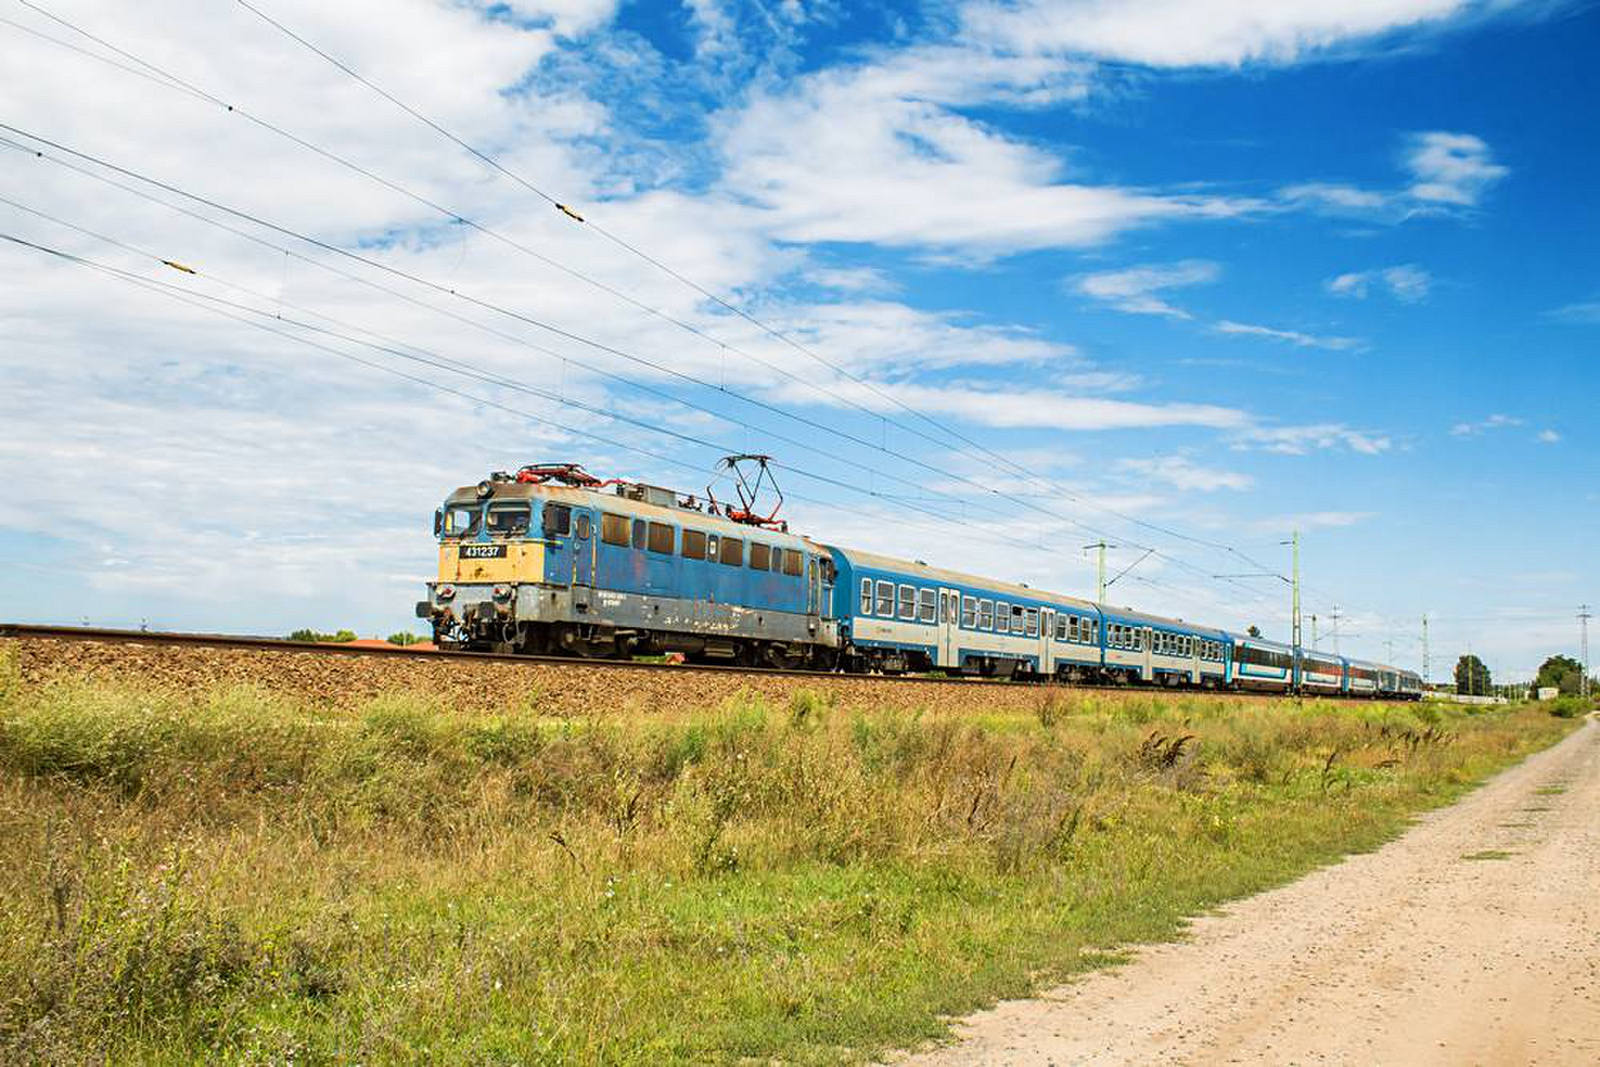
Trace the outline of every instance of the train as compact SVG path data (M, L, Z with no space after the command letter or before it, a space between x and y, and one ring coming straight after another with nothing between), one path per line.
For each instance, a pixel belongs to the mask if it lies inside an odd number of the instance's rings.
M593 477L578 464L531 464L452 491L434 514L439 573L415 608L441 649L606 659L677 653L688 662L889 675L938 672L953 676L1415 700L1423 695L1422 679L1414 672L1208 626L802 537L771 515L645 483Z

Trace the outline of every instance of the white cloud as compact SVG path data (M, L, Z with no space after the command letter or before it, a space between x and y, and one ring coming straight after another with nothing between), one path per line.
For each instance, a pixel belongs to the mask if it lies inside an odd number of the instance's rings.
M1258 448L1264 451L1288 455L1303 455L1315 450L1328 450L1344 448L1363 455L1376 455L1389 451L1393 445L1392 439L1386 434L1377 431L1353 429L1338 422L1297 426L1258 426L1236 437L1234 447L1239 449Z
M1463 212L1476 207L1487 189L1510 174L1509 168L1493 161L1491 148L1479 136L1460 132L1434 131L1408 134L1401 153L1401 163L1410 180L1405 186L1393 189L1366 189L1340 182L1302 182L1282 188L1277 195L1283 207L1301 207L1336 215L1347 215L1399 223L1413 216Z
M1550 429L1542 429L1536 436L1536 441L1545 444L1552 444L1559 443L1562 439L1562 435L1557 431Z
M1464 207L1476 206L1484 190L1510 173L1507 168L1492 161L1488 145L1480 138L1471 134L1433 131L1413 135L1406 157L1406 163L1415 180L1408 193L1418 201Z
M1490 414L1486 419L1476 422L1464 422L1456 424L1451 428L1450 433L1455 436L1473 436L1497 429L1518 427L1524 425L1524 420L1503 414Z
M1181 456L1124 459L1117 462L1117 469L1144 479L1165 484L1181 490L1208 492L1224 489L1245 490L1253 486L1255 480L1245 473L1223 470L1212 466L1196 464L1188 458Z
M1334 295L1365 299L1374 285L1385 287L1395 299L1405 303L1420 303L1428 297L1434 280L1427 270L1412 264L1404 264L1393 267L1341 274L1326 282L1326 289Z
M881 270L864 267L816 267L805 272L804 277L806 281L824 288L853 293L881 293L897 291L900 285Z
M1273 532L1294 529L1304 532L1319 528L1339 528L1353 526L1372 517L1374 513L1330 510L1290 514L1262 520L1252 524L1264 532Z
M1544 314L1546 318L1557 321L1582 324L1600 323L1600 300L1572 303L1552 310Z
M1019 53L1055 52L1156 67L1237 66L1252 63L1288 64L1338 45L1396 31L1437 25L1485 6L1472 0L1285 0L1273 3L1244 0L1084 0L985 2L967 4L962 16L966 32Z
M1073 394L1043 389L1016 389L973 383L938 385L904 383L885 387L884 391L921 412L956 416L979 425L1009 428L1036 428L1069 431L1088 431L1172 427L1199 427L1217 429L1235 429L1251 425L1254 418L1242 410L1214 405L1187 403L1144 403ZM881 397L859 389L854 398L867 406L886 406Z
M1161 315L1187 319L1192 317L1189 313L1167 302L1156 294L1169 289L1187 287L1214 281L1221 274L1218 265L1207 261L1192 260L1166 265L1154 265L1087 274L1069 280L1075 291L1128 313Z
M758 210L758 224L782 241L868 243L886 246L960 251L983 258L1033 249L1095 245L1135 227L1179 220L1239 216L1254 206L1214 196L1163 193L1089 182L1086 175L1072 175L1059 156L1013 138L947 107L946 100L994 92L993 85L973 86L971 70L952 69L953 84L939 84L913 55L882 64L816 73L781 91L761 96L729 120L720 142L726 193ZM920 60L938 66L939 55L923 52Z
M1314 335L1303 332L1224 320L1220 320L1212 327L1218 332L1231 335L1259 337L1284 342L1300 347L1312 347L1338 351L1358 348L1362 343L1359 339L1337 336Z

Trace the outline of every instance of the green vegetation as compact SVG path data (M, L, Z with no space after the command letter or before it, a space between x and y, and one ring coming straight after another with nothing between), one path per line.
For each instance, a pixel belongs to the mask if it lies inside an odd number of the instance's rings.
M417 644L424 639L411 631L400 631L390 635L387 639L387 643L403 647L409 646Z
M1514 853L1504 850L1490 849L1463 855L1462 860L1475 861L1503 860L1513 857Z
M324 633L308 628L303 628L293 632L288 636L288 640L311 643L343 643L357 640L357 634L353 631L346 629L341 629L332 634Z
M1551 715L1568 718L1582 718L1595 708L1595 701L1576 696L1563 696L1542 704Z
M56 682L34 689L0 669L0 1062L607 1062L733 1061L850 1062L942 1032L940 1017L1110 961L1117 945L1175 936L1184 918L1383 841L1417 810L1446 802L1483 776L1577 727L1532 707L1454 710L1360 705L1080 694L1043 701L1035 714L872 713L843 709L808 691L777 707L750 700L629 720L465 715L415 696L379 697L354 713L297 704L253 688L184 695Z
M1544 687L1555 688L1562 697L1575 697L1581 691L1583 679L1583 667L1577 660L1565 655L1554 655L1546 659L1539 669L1533 685L1535 689Z
M1470 654L1460 656L1453 674L1457 693L1469 695L1492 695L1491 676L1488 666L1478 657Z

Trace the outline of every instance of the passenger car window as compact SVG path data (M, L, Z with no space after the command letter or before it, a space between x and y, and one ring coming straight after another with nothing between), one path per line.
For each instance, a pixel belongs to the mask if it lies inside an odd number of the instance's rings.
M1038 636L1039 632L1039 610L1034 608L1029 608L1026 612L1026 632L1027 636Z
M876 584L876 604L875 613L880 616L893 617L895 610L895 592L893 583L879 579Z
M978 601L978 629L983 630L992 630L994 619L994 601L983 599Z
M913 619L916 615L916 589L909 585L899 585L899 598L898 617L904 619Z
M960 626L970 629L977 625L977 599L969 596L961 596L961 617Z
M1009 631L1010 619L1010 608L1008 603L1003 601L996 602L994 625L995 631L999 633L1005 633Z
M650 522L648 532L648 547L651 552L662 554L672 554L674 550L675 534L675 528L667 524Z
M919 613L920 622L931 623L936 621L937 610L936 605L936 592L932 589L922 589L919 594L920 598Z
M683 532L681 554L686 558L700 560L705 560L707 552L707 536L705 531L686 529Z
M860 584L860 615L872 615L873 600L872 580L868 578L862 578Z

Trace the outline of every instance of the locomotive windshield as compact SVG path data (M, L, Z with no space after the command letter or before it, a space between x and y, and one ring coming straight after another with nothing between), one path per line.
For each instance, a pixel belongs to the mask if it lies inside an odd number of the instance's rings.
M474 506L455 505L445 509L443 536L450 538L458 538L470 535L477 531L481 508Z
M524 534L528 531L531 520L531 509L528 503L490 504L487 514L487 522L488 532L493 536L516 536Z

